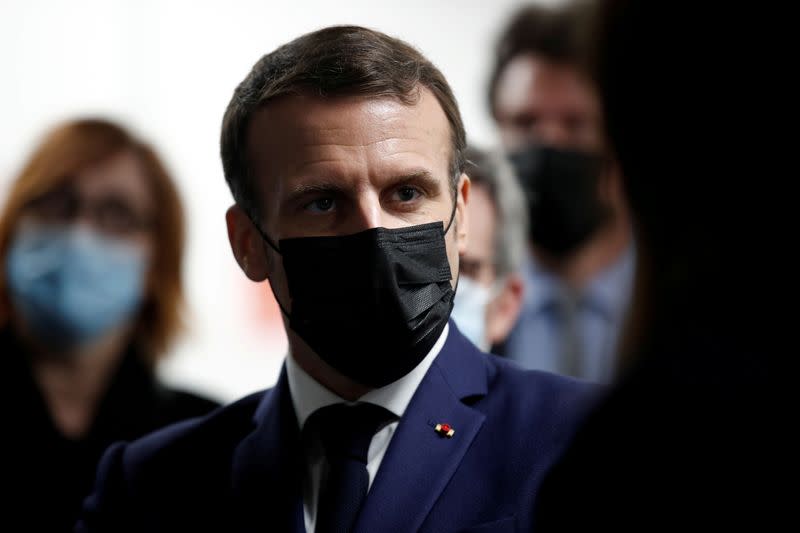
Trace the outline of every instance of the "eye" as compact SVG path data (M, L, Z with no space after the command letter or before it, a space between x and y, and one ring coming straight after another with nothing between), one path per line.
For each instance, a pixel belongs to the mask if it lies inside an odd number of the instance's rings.
M535 127L539 122L539 118L537 115L530 113L521 113L513 117L512 122L514 127L523 130L529 130Z
M80 207L80 199L72 188L68 187L60 187L41 196L35 199L29 204L30 208L37 215L43 218L51 220L61 220L65 221L75 216Z
M568 115L564 118L564 124L567 130L572 134L582 133L585 130L590 126L589 118L576 114Z
M333 198L329 197L322 197L312 201L305 206L306 209L312 212L319 213L325 213L331 211L335 206L335 202Z
M421 194L419 190L413 187L409 186L403 186L398 188L396 193L397 195L397 199L402 202L410 202L417 199Z
M127 205L124 201L116 199L108 199L108 200L98 203L94 213L97 225L102 230L110 234L127 234L132 233L136 230L145 226L145 217L137 215L132 208Z

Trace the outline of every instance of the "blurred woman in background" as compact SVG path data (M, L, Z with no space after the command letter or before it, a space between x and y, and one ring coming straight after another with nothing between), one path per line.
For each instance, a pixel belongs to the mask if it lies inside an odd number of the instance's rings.
M181 262L184 245L183 210L175 187L155 151L119 126L103 120L79 120L59 126L43 140L12 185L0 221L0 338L6 430L3 472L10 472L11 510L32 531L70 531L84 497L90 491L97 463L104 449L114 441L132 439L179 419L206 414L217 404L189 393L167 389L155 379L155 366L181 328L182 287Z

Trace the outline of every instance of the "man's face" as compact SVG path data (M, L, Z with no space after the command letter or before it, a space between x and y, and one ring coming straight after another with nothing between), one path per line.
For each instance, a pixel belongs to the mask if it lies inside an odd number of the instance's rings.
M433 222L449 223L455 197L450 185L451 137L449 123L436 98L427 89L421 89L418 103L409 106L388 98L374 99L354 97L324 98L300 95L286 96L268 104L254 115L248 131L248 155L260 195L261 228L276 243L282 238L347 235L377 227L396 228ZM278 299L291 309L285 274L280 255L263 245L260 237L252 229L232 230L229 213L229 233L236 256L248 276L256 280L268 277ZM456 218L445 238L453 281L458 276L458 256L466 244L465 203L469 188L469 180L462 175L458 188Z
M559 147L597 151L602 145L599 101L592 87L575 68L568 65L551 62L530 54L523 54L516 57L507 64L498 79L495 100L495 115L505 149L513 151L531 143L546 144Z
M469 220L481 222L470 227L469 239L464 253L461 258L461 274L470 278L482 286L491 287L495 280L496 276L494 265L496 220L497 214L489 192L484 186L473 184L470 193L470 200L467 206L467 212Z
M484 313L481 318L484 322L483 338L473 340L478 344L486 343L486 347L504 341L518 318L523 298L523 281L517 273L511 273L498 280L495 261L498 213L489 191L486 187L479 184L473 184L470 190L470 195L466 210L468 219L472 221L467 246L461 257L461 276L469 278L477 284L491 291L485 308L461 308L468 313ZM457 293L456 298L456 308L460 307ZM469 299L465 302L474 301Z

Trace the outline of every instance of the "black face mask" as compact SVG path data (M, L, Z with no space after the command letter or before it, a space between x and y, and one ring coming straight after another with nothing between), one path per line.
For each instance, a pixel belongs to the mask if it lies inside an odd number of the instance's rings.
M598 184L602 169L602 157L590 153L544 146L531 146L524 150L511 154L510 158L527 198L530 226L530 239L537 246L555 256L561 257L566 256L588 240L591 235L607 221L611 213L610 208L599 201Z
M373 387L385 386L407 374L421 362L436 342L447 323L453 304L454 291L450 283L452 277L446 252L445 235L453 221L455 209L446 229L438 222L396 229L375 228L347 236L310 237L281 239L277 248L259 227L263 239L282 256L291 302L290 314L279 301L282 310L289 318L289 326L329 365L345 376L361 384Z

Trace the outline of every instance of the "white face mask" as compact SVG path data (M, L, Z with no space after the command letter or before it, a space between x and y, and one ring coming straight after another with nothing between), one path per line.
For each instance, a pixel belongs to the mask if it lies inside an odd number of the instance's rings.
M487 308L492 296L492 288L484 286L465 276L460 276L454 301L454 305L451 316L462 333L474 344L482 350L487 351L490 347L489 341L486 335L486 320Z

